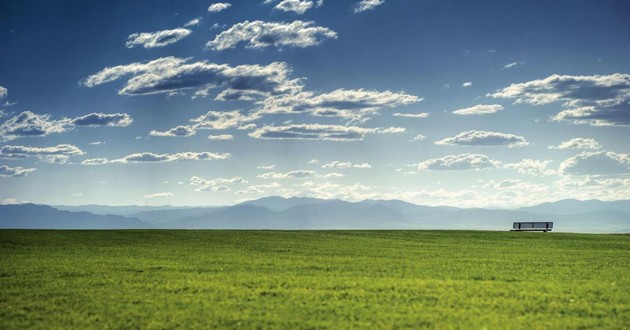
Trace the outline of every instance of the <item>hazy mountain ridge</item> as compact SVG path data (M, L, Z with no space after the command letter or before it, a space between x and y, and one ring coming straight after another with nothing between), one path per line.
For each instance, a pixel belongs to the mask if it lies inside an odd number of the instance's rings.
M113 207L90 205L73 208L98 212L110 210L120 214L104 215L85 212L74 212L59 210L49 206L32 204L10 205L0 205L0 228L83 229L143 228L186 229L460 229L483 230L509 230L513 221L554 221L554 231L581 232L630 232L630 200L608 202L596 200L581 201L565 200L510 210L474 208L467 209L451 207L418 205L398 200L367 200L359 202L348 202L340 200L326 200L311 198L285 198L274 196L223 207L179 207L165 206L159 207L129 206Z

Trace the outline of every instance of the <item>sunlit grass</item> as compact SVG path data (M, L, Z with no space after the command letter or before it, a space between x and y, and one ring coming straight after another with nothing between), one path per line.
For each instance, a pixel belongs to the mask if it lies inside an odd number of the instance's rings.
M443 231L24 231L0 231L0 329L43 328L237 328L418 328L626 328L630 323L630 235L582 235L574 234Z

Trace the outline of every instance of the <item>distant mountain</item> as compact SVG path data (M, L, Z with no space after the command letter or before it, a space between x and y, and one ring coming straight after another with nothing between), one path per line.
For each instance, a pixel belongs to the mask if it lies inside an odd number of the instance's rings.
M64 205L50 205L59 210L75 212L89 212L95 214L107 215L108 214L112 215L131 216L137 213L151 211L160 211L182 209L188 209L192 207L171 206L167 205L163 206L149 206L127 205L120 206L98 205L89 204L91 205L70 206Z
M269 197L266 197L251 201L241 203L241 205L252 205L266 208L273 211L282 211L296 206L312 204L318 204L323 202L327 202L329 200L325 200L313 198L299 197L285 198L277 196L273 196Z
M59 210L46 205L26 204L16 204L14 205L0 205L0 228L39 229L130 229L134 228L139 229L151 228L148 224L141 221L135 218L128 218L116 215L99 215L87 212L72 212Z
M578 214L590 212L605 212L609 211L626 213L630 213L630 200L612 201L590 200L583 200L583 201L572 199L567 199L554 202L543 203L535 206L521 208L517 210L536 213L553 214Z
M97 215L92 213L62 211L46 206L29 204L0 206L0 228L71 228L80 229L97 228L101 229L118 228L211 229L451 229L474 230L510 230L513 221L554 221L554 231L575 232L630 233L630 201L616 201L610 202L595 200L582 201L574 200L565 200L512 210L472 208L466 209L451 207L418 205L398 200L368 200L357 202L303 198L267 197L231 206L219 207L155 207L133 206L113 207L90 205L84 207L95 212L114 212L127 215Z

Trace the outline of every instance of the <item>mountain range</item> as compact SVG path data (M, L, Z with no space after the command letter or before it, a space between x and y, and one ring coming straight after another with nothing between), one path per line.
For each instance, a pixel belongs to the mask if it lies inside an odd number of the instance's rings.
M614 201L586 200L564 200L516 209L500 209L464 208L418 205L398 200L367 200L355 202L309 198L286 198L271 196L230 206L205 207L141 206L111 206L95 205L73 206L53 206L29 204L0 205L0 228L49 229L273 229L451 229L474 230L509 230L513 221L554 221L554 231L571 232L630 233L630 200Z

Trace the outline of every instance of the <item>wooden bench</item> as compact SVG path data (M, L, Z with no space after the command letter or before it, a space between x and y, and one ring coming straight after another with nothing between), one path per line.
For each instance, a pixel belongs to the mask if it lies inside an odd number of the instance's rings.
M511 231L542 231L544 232L551 231L553 227L553 222L514 222Z

